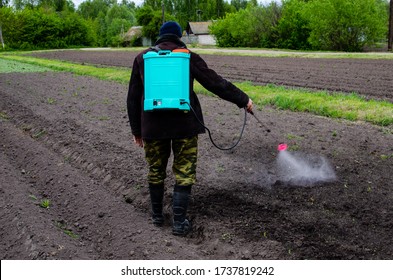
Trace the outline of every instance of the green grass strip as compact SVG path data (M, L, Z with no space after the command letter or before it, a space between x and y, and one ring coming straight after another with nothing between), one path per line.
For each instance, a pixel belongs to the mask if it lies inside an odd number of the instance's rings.
M320 91L302 90L288 89L284 87L271 85L265 86L257 86L253 85L249 82L244 82L235 84L248 94L257 106L273 105L277 108L287 110L305 112L309 112L318 115L355 121L363 121L382 126L387 126L393 124L393 104L389 102L370 100L366 100L357 94L331 93ZM104 80L109 80L119 82L125 84L129 82L131 70L122 68L104 68L87 65L83 65L67 62L30 57L24 57L13 55L3 56L3 58L46 67L57 70L70 72L81 75L92 76ZM195 83L195 92L203 94L211 94L198 83Z
M15 73L36 72L41 72L52 71L52 69L46 67L42 67L42 66L28 64L16 61L12 61L0 58L0 73Z
M393 124L393 104L389 102L372 100L366 100L362 97L354 93L350 94L338 93L332 94L325 91L314 91L303 89L288 89L282 86L269 85L265 86L255 86L248 82L236 83L238 87L248 94L257 106L261 106L272 105L279 109L303 112L307 112L326 117L344 119L352 121L364 121L381 126L387 126ZM196 92L209 94L207 90L197 83L195 87Z
M86 76L90 76L98 78L104 80L109 80L118 82L123 83L127 83L130 78L131 70L127 69L103 67L98 67L90 65L85 65L62 61L45 59L26 56L4 55L2 58L29 64L41 66L49 68L60 71L65 71L74 73L79 75Z

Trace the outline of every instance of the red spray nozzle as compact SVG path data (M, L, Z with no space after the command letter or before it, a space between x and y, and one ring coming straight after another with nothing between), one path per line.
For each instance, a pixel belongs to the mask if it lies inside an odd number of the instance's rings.
M279 144L277 150L279 151L283 151L287 150L288 146L288 145L284 143L280 143L282 144Z

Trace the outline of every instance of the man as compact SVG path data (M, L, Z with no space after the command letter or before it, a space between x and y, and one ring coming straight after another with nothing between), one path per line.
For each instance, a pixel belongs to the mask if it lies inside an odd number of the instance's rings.
M191 111L187 113L179 110L153 111L144 111L143 105L144 91L144 65L143 54L153 49L147 49L139 54L134 60L127 100L127 109L134 141L139 147L144 147L146 160L149 167L148 179L152 210L152 218L155 225L160 226L164 225L163 207L164 185L168 160L172 149L174 157L172 169L176 180L173 193L173 224L172 231L174 235L185 236L191 229L191 225L186 216L191 189L196 180L197 147L198 135L205 132L204 127L198 122L197 118L203 122L202 110L197 96L193 90L193 84L194 78L208 90L222 98L235 104L240 108L246 108L248 112L252 111L253 102L245 93L210 69L202 58L195 53L190 52L190 105L195 110L196 117ZM155 45L158 49L171 51L181 48L186 49L186 45L181 41L182 31L178 23L171 21L162 24L159 33L159 38Z

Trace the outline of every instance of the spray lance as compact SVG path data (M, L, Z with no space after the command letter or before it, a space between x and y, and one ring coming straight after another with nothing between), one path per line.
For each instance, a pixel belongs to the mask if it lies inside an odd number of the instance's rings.
M256 116L252 110L251 109L250 113L257 121L261 126L265 128L266 132L270 133L272 131L268 128L267 128L265 124ZM288 145L284 143L280 143L278 146L277 150L280 152L283 151L287 150L288 146Z
M241 129L240 135L236 142L231 146L229 147L221 147L216 144L212 138L210 129L204 125L204 123L199 120L196 113L192 107L188 102L183 102L188 104L191 110L194 114L199 123L208 131L208 134L211 142L217 149L222 150L231 150L235 148L239 143L241 139L246 125L247 119L247 112L249 112L257 121L261 126L263 126L266 131L266 132L270 133L271 131L255 114L252 110L247 110L247 108L244 108L244 121L243 125ZM278 151L285 151L287 148L287 144L281 143L280 143L278 147Z

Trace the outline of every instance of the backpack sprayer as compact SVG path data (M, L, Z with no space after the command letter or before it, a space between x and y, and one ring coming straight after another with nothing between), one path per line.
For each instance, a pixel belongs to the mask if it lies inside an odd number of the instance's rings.
M173 110L192 111L198 121L208 132L209 137L213 145L220 150L230 150L236 147L239 143L242 137L246 125L247 117L247 111L245 108L244 121L238 140L232 146L225 148L218 146L213 140L210 131L197 116L190 104L190 83L189 81L190 75L189 71L190 67L190 50L183 48L171 50L162 50L156 47L143 55L144 63L144 111L165 110ZM257 117L252 110L250 114L254 116L257 121L269 132L270 131ZM280 144L277 150L282 151L287 149L287 144ZM165 91L165 96L161 96L163 91Z
M189 83L190 54L187 49L163 50L150 51L143 55L144 63L144 80L145 90L144 111L163 110L175 110L190 111L189 100ZM163 91L165 91L165 96L161 96Z

